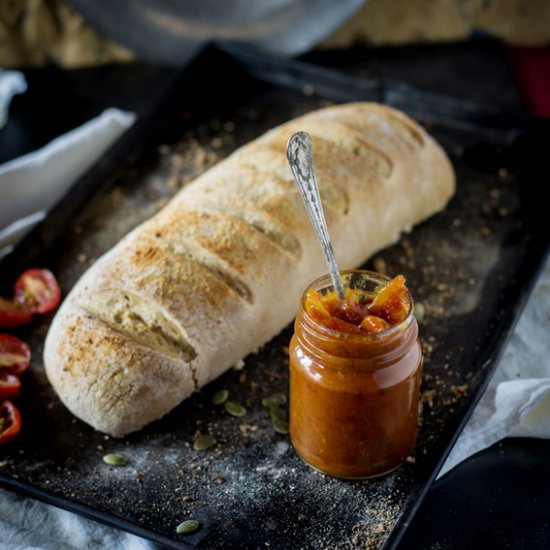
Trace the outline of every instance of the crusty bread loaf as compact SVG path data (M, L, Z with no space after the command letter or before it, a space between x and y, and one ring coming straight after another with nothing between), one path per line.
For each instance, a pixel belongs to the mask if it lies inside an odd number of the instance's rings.
M194 391L208 383L253 350L270 339L293 319L304 287L327 269L286 160L286 142L294 132L304 130L312 135L314 160L329 228L340 268L358 267L370 254L396 241L402 232L444 207L454 190L454 172L442 148L419 126L404 114L377 104L357 103L326 108L281 125L240 149L186 187L162 211L132 231L85 273L61 306L48 333L44 356L47 375L63 402L78 417L99 430L120 437L164 415Z

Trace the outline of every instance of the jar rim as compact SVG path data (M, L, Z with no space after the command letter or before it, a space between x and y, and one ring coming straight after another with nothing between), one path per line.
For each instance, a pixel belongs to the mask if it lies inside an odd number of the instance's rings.
M407 295L410 306L406 316L403 320L387 329L376 333L352 333L335 330L325 326L310 316L305 305L305 300L307 292L326 279L330 284L323 288L333 287L330 274L324 274L316 279L307 286L302 295L301 302L301 306L302 312L306 319L310 321L320 333L325 336L351 342L372 341L383 340L403 331L408 327L414 318L414 302L410 292L407 288ZM392 278L390 276L370 270L358 269L339 270L342 277L347 275L359 273L381 281L385 283L389 282Z

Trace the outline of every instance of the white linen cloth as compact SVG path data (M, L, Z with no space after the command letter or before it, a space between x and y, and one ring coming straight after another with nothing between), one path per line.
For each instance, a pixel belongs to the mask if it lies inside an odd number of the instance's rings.
M38 222L43 219L48 209L57 203L75 181L89 169L124 131L128 129L135 121L135 114L111 108L77 128L55 139L41 149L0 165L0 257L28 231Z
M10 105L12 99L15 95L24 93L27 88L27 84L24 75L18 71L4 70L0 69L0 129L4 126L8 118L9 105Z
M72 513L0 488L0 550L151 550L156 549L157 545L131 534L101 525Z
M550 257L548 257L522 315L495 373L481 399L442 468L438 477L442 476L466 458L506 437L523 437L550 438Z
M550 438L550 261L548 259L494 376L468 424L453 449L440 474L442 475L464 459L507 436ZM82 174L135 119L133 114L110 109L95 119L59 138L40 150L0 166L0 242L8 243L20 236L18 217L23 217L25 229L29 227L29 220L41 219L47 209L59 199L74 180ZM34 548L45 550L112 548L127 550L152 550L157 546L141 538L102 525L49 505L0 489L0 550L30 550Z

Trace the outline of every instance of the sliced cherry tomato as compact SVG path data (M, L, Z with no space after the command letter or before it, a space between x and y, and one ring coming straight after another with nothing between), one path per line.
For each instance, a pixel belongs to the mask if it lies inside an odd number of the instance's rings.
M61 297L61 292L58 284L54 276L49 270L37 268L32 268L20 275L15 284L15 300L28 306L32 313L47 313L55 309L59 304Z
M4 333L0 333L0 372L18 376L28 368L31 354L28 345L14 336Z
M21 429L21 416L15 405L10 400L6 400L0 403L0 444L6 443L18 435Z
M19 327L29 322L32 316L32 311L25 303L21 303L17 301L5 299L0 297L0 328L5 328L10 329Z
M17 397L20 393L21 389L21 383L18 377L14 375L7 373L1 372L0 368L0 399L5 399Z

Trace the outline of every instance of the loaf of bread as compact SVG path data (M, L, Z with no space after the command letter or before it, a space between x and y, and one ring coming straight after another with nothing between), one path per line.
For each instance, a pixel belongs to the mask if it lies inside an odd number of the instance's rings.
M286 160L286 142L295 131L307 131L312 137L314 160L326 218L340 268L357 267L374 252L397 241L401 233L444 207L454 191L454 173L445 152L417 123L398 111L373 103L353 103L319 110L281 125L243 147L189 184L159 213L132 231L90 268L70 292L55 317L46 340L44 357L47 376L62 400L75 415L102 432L121 437L164 415L197 389L207 384L257 347L268 341L294 318L304 287L326 271L323 257Z

